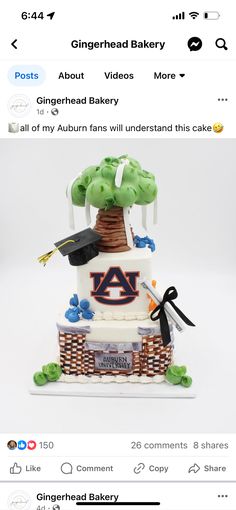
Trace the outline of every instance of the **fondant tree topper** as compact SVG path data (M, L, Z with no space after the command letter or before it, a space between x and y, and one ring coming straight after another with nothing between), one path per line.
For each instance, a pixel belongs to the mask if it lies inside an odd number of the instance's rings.
M98 244L99 251L110 251L116 252L129 250L133 243L128 218L129 209L135 204L143 207L143 218L145 218L145 207L155 201L157 194L157 188L154 175L141 167L138 161L125 155L117 158L111 157L107 157L101 161L100 165L87 167L71 184L68 190L69 198L73 205L89 208L91 205L99 209L96 222L94 229L101 235L102 239Z
M153 174L141 168L139 162L128 156L121 156L117 158L111 157L104 158L98 166L91 166L87 168L69 184L67 192L70 214L70 225L74 229L73 205L85 207L87 224L91 225L90 206L99 209L93 230L89 229L84 230L55 243L55 248L38 258L39 262L45 265L55 252L59 250L63 256L68 255L70 263L74 265L81 265L86 263L100 252L121 252L129 250L135 245L135 238L130 224L129 213L132 206L136 204L142 206L142 224L146 229L146 207L154 201L154 218L156 209L157 186ZM144 246L148 243L150 248L154 251L154 244L146 235Z

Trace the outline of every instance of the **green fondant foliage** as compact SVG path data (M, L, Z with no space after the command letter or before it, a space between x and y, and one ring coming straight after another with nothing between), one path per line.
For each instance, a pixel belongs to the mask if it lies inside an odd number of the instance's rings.
M40 386L44 385L48 382L53 382L57 381L60 377L62 373L62 370L60 366L56 363L47 363L49 364L43 366L41 371L35 373L33 377L33 379L36 385Z
M170 367L171 372L175 375L181 377L185 375L187 371L187 368L184 366L178 366L174 365Z
M189 387L192 385L192 379L191 377L186 375L187 376L183 376L181 380L181 385L188 388Z
M36 372L33 377L33 379L36 385L38 386L42 386L46 384L48 380L47 381L47 376L42 372Z
M79 177L75 181L72 187L72 200L74 205L84 206L86 199L90 205L98 208L105 209L109 209L114 206L127 207L134 204L145 205L152 203L157 195L157 187L154 175L142 169L139 162L125 155L118 158L108 157L102 160L99 166L91 166L85 169ZM130 162L124 167L122 182L120 188L116 187L115 182L116 172L117 168L124 158Z
M181 376L177 375L172 371L172 367L170 367L167 369L166 376L166 380L170 383L176 385L176 384L180 384L181 380Z
M111 183L100 176L92 180L87 189L86 193L86 197L89 203L95 207L104 209L108 208L108 204L112 201L112 203L114 202L113 198L112 187Z
M44 373L48 380L48 381L52 382L56 381L60 378L62 371L61 367L58 364L54 363L50 363L42 367L43 375Z
M134 186L122 184L122 186L121 187L116 189L114 193L114 199L115 205L119 206L120 207L127 207L135 203L137 195L137 192L135 187Z
M190 376L186 375L187 371L187 370L186 366L182 366L172 365L167 370L165 376L167 381L170 383L175 385L180 384L185 387L187 388L191 386L192 384L192 379Z

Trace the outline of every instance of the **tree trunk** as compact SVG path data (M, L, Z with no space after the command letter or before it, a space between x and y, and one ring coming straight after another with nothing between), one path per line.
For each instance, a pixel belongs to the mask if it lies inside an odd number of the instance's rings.
M96 219L96 223L93 229L100 234L102 238L97 244L99 251L104 252L123 252L127 251L131 249L127 243L126 230L124 221L123 208L119 207L114 207L108 210L99 209Z

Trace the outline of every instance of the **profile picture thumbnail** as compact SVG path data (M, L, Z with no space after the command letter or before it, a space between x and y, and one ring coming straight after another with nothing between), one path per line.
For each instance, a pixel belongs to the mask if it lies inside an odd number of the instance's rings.
M17 448L17 442L13 440L9 440L11 441L8 441L7 446L10 450L13 450Z

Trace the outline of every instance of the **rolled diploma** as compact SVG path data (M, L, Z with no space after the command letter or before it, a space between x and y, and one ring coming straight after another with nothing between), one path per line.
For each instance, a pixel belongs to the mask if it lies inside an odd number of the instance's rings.
M181 319L169 303L165 303L164 307L168 318L170 321L176 328L179 332L183 332L185 329L183 322ZM150 281L146 280L145 278L141 278L139 281L140 285L147 290L148 294L152 297L153 300L157 305L161 303L163 299L162 297L156 290L152 285Z

